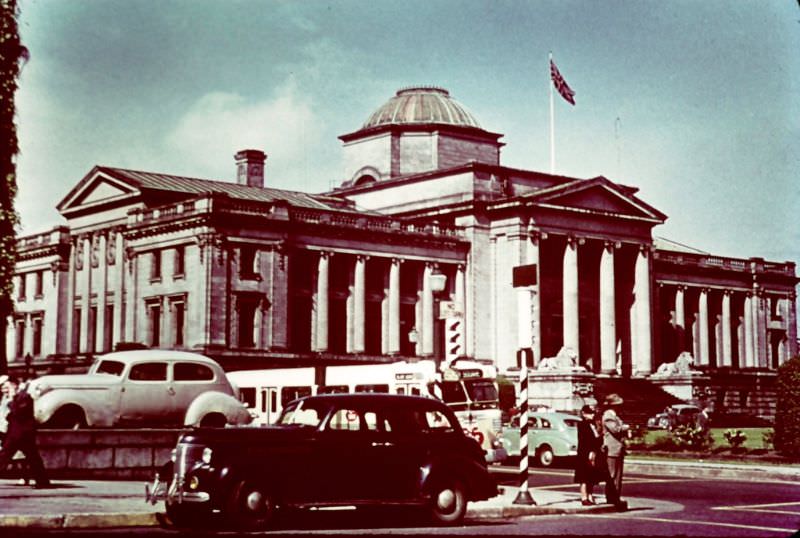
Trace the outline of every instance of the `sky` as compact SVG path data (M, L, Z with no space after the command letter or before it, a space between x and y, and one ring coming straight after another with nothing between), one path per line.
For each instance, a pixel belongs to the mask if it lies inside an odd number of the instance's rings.
M670 217L653 234L722 256L800 262L800 11L796 0L602 0L318 1L237 0L20 0L20 36L30 52L17 95L19 144L17 208L22 218L22 234L38 233L65 222L54 208L95 164L235 182L234 152L250 147L267 152L266 185L310 192L325 192L344 181L340 135L358 130L371 114L404 86L433 85L444 87L490 131L503 133L502 165L548 172L550 168L549 52L575 94L575 107L556 96L554 111L555 173L580 178L604 177L640 189L638 196Z

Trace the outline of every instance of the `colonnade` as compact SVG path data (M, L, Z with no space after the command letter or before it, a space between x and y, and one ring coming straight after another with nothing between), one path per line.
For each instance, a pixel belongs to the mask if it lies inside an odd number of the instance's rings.
M430 356L434 354L435 322L438 317L435 307L437 298L459 301L463 304L464 294L464 264L458 264L444 272L438 262L418 260L412 264L411 260L326 251L320 251L317 260L315 288L312 294L312 307L311 326L312 351L321 352L330 351L331 334L331 256L344 256L348 260L350 272L346 311L346 353L365 353L366 309L367 294L366 285L367 264L377 264L383 272L383 293L381 301L381 353L387 355L401 354L401 339L414 336L401 333L401 271L411 270L417 272L414 281L418 283L418 287L411 300L415 303L413 326L416 354L420 356ZM446 282L445 272L450 273L453 282ZM446 292L441 296L436 294Z
M737 289L662 283L659 290L668 297L662 303L671 301L669 314L671 327L675 330L676 351L690 351L697 366L752 368L774 367L787 359L790 352L789 339L791 335L787 329L796 326L793 294L766 293L763 289Z

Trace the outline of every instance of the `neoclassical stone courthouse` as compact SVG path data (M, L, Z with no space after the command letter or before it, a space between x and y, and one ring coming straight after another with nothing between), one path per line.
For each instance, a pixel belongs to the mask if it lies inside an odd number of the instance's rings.
M341 184L330 193L316 194L271 188L266 154L249 148L236 154L230 170L237 179L209 180L96 165L57 205L67 224L20 239L16 281L16 311L8 326L7 343L11 366L31 361L33 366L72 363L112 349L121 342L200 351L218 359L227 369L425 357L444 359L461 356L492 361L501 368L516 365L518 348L531 349L534 363L570 347L582 365L600 377L643 378L687 350L704 376L736 384L751 376L770 376L783 361L797 353L795 263L717 256L653 237L655 228L667 217L640 197L638 189L601 177L582 179L506 167L501 164L502 135L484 130L471 113L441 88L421 87L400 90L353 132L342 136L345 167Z

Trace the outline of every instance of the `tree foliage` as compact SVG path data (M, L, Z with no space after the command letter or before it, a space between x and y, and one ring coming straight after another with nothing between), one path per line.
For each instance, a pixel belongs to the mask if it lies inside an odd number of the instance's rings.
M28 51L21 43L18 31L18 9L17 0L0 0L0 203L0 373L7 371L6 342L6 325L8 318L13 312L13 279L16 257L16 233L18 216L14 209L14 199L17 191L16 174L16 157L19 150L15 119L15 96L21 64L28 58Z
M800 355L787 361L779 367L777 379L777 402L774 432L774 445L776 450L784 455L794 457L800 457Z

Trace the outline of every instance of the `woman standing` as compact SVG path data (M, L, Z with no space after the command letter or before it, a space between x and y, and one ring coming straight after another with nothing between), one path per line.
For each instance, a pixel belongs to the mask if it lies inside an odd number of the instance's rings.
M601 457L602 438L595 421L595 409L589 405L584 405L581 410L582 420L578 423L577 430L578 441L577 446L577 459L574 477L574 481L580 484L581 503L585 506L595 504L593 496L593 488L601 479Z

